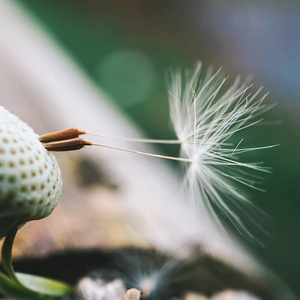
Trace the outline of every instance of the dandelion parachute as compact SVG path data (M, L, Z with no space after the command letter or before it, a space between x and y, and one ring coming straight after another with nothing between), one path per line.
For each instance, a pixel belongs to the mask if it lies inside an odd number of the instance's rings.
M220 69L214 74L210 68L201 81L201 63L192 72L187 70L183 77L179 71L171 75L171 85L169 93L170 116L176 134L181 143L181 156L190 160L190 164L185 164L186 173L184 182L189 194L201 208L203 214L210 213L215 219L220 228L224 229L215 211L216 207L231 221L241 234L245 234L253 238L253 236L237 213L232 209L233 205L245 212L249 220L256 224L254 219L247 212L244 207L251 205L250 201L236 188L235 182L257 189L256 185L258 177L246 171L252 170L256 171L269 172L269 168L264 167L259 163L248 163L240 162L238 155L246 152L274 147L270 146L251 148L240 148L241 141L236 144L229 142L233 135L240 131L256 124L263 120L259 116L271 107L263 102L267 94L261 95L261 87L253 95L250 91L251 86L248 80L242 82L239 76L229 88L225 90L227 78L223 79Z

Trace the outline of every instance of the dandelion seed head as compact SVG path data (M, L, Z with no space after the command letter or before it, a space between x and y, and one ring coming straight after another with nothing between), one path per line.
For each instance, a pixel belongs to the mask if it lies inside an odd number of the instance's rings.
M181 155L192 162L186 166L185 185L190 194L202 208L211 213L221 228L222 226L214 209L218 208L224 216L231 220L240 233L253 237L242 220L234 210L233 206L245 212L244 206L250 203L246 197L236 188L240 184L255 188L256 182L250 170L268 172L268 169L257 163L245 163L240 161L240 155L247 152L272 147L241 148L242 140L237 144L231 143L231 138L238 132L256 124L262 120L258 117L271 107L264 103L265 95L261 95L262 87L252 94L250 90L251 86L248 78L243 83L239 77L225 90L225 83L228 78L223 78L220 70L214 73L211 68L202 76L202 68L200 63L193 71L186 71L183 77L179 71L171 76L171 85L169 93L170 117L176 134L181 143Z
M38 139L38 136L31 127L9 112L0 105L0 206L0 239L8 234L15 228L31 220L36 220L44 218L51 214L57 205L62 193L62 181L60 169L54 156L45 149Z

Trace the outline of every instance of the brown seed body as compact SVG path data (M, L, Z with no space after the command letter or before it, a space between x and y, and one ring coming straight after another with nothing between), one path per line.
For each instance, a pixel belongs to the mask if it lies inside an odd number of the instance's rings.
M86 141L80 138L75 138L73 139L64 140L60 141L57 141L46 143L43 144L45 148L49 151L58 151L56 152L63 151L67 151L78 150L84 147L85 146L92 145L92 143Z
M57 141L66 140L76 138L80 135L86 133L83 131L81 131L75 128L69 128L67 129L50 133L42 135L39 138L40 142L45 143L47 143Z

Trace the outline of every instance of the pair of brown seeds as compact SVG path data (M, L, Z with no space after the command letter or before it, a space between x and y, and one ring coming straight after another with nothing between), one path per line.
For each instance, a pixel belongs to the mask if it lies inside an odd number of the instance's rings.
M82 131L75 128L69 128L67 129L42 135L39 138L40 142L42 142L45 147L48 151L67 151L78 150L84 147L85 146L90 146L93 144L91 143L86 141L78 137L81 135L87 133L84 131Z

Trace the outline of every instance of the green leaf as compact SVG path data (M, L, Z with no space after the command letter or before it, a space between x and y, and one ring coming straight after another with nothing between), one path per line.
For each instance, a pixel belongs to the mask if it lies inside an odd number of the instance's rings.
M45 299L45 298L38 294L23 287L14 281L10 279L6 276L4 274L0 273L0 293L4 295L8 296L14 299L31 300L38 300Z
M27 288L35 292L42 294L56 297L60 297L74 293L74 289L70 286L67 284L54 280L38 276L16 272L15 274L19 282Z

